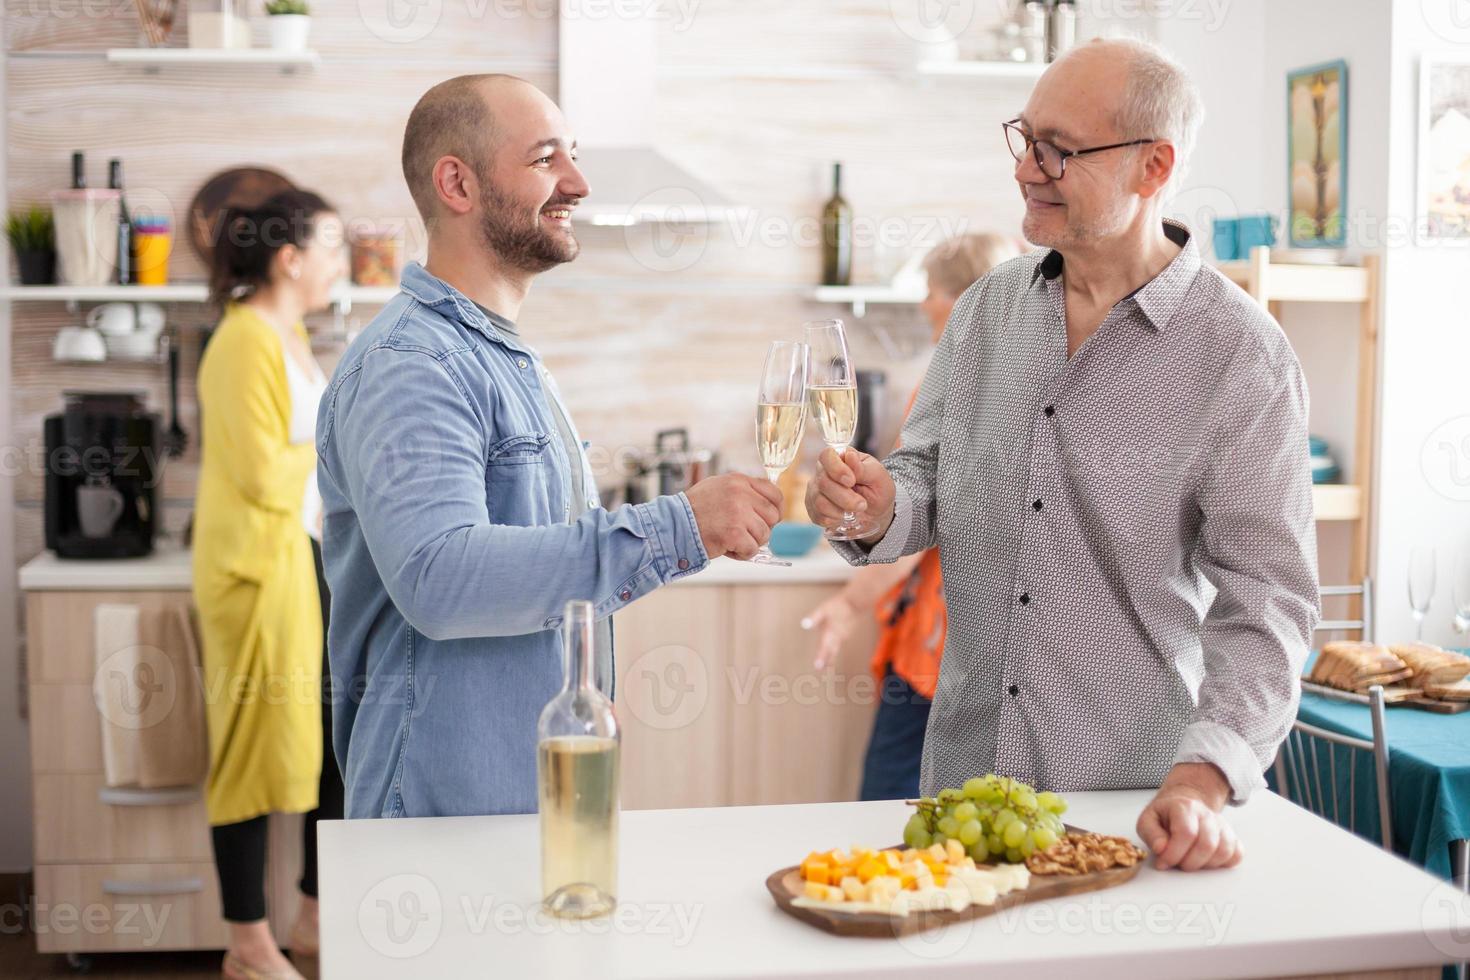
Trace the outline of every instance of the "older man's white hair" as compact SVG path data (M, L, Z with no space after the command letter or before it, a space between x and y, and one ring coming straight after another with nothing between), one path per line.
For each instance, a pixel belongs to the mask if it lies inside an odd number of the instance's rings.
M1122 139L1166 139L1175 146L1175 162L1166 193L1159 195L1160 203L1178 189L1186 172L1204 114L1204 106L1198 90L1188 73L1159 46L1136 37L1097 38L1072 52L1093 52L1128 60L1126 89L1120 103L1115 124Z

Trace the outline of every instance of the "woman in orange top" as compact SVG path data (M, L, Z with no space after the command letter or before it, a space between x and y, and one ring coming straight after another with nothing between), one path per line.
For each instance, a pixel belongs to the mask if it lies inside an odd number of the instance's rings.
M919 768L930 705L936 689L947 624L937 547L887 564L858 568L842 591L821 604L802 622L805 627L819 630L816 666L820 671L833 661L859 617L874 609L881 629L870 667L880 682L881 697L866 755L860 798L866 800L913 798L919 794ZM920 307L931 322L933 340L937 344L959 295L994 266L1020 253L1012 240L997 234L973 234L950 239L935 247L923 262L928 275L928 294Z

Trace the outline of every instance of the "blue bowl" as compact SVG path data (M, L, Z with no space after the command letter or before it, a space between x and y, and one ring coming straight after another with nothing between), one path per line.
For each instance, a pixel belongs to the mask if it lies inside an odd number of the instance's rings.
M788 558L804 556L813 549L822 536L821 528L816 524L801 522L781 522L773 527L769 543L769 547L775 555Z

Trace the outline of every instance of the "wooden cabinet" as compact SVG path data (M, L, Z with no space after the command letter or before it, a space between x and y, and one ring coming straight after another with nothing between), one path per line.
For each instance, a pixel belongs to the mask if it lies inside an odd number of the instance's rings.
M836 667L822 672L812 666L816 638L799 627L804 614L839 588L838 584L698 585L691 583L666 588L641 599L616 617L617 711L623 731L623 804L629 809L844 801L856 799L878 692L867 666L876 636L871 619L856 630Z
M102 750L102 723L92 691L97 653L94 631L94 611L100 603L126 603L147 610L188 609L191 595L185 591L33 591L27 600L34 855L38 949L42 952L73 952L223 948L227 942L202 787L150 790L106 787ZM283 942L295 913L301 856L301 815L272 816L267 885L272 925Z

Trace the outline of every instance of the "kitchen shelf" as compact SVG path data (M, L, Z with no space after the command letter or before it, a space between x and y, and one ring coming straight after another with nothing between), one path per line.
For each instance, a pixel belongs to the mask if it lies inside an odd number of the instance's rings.
M930 60L921 62L916 66L919 74L934 76L1036 79L1050 66L1046 63L969 60L952 60L948 61Z
M217 49L180 47L182 48L116 48L105 51L105 58L109 63L136 65L152 70L167 66L200 65L233 65L278 67L285 73L299 68L315 69L321 61L319 53L313 50L299 51L280 51L269 48L247 48Z
M1221 263L1217 268L1269 311L1279 324L1284 302L1357 304L1359 313L1356 335L1358 368L1354 445L1355 482L1348 484L1319 484L1312 487L1315 520L1353 522L1347 585L1360 583L1366 576L1372 537L1371 491L1376 445L1374 434L1377 415L1377 365L1379 334L1377 292L1381 275L1378 256L1368 255L1359 266L1273 262L1270 247L1256 246L1245 261ZM1351 618L1361 618L1361 608L1351 611Z
M1270 263L1268 254L1265 262L1259 265L1252 261L1227 262L1218 265L1219 271L1263 302L1329 302L1360 303L1368 298L1370 286L1368 269L1359 266Z
M189 282L158 286L130 285L73 286L69 285L0 285L0 300L24 302L65 302L70 304L112 302L204 303L208 298L208 286L201 282ZM333 304L350 308L353 304L382 305L398 293L398 286L340 286L333 289Z
M1319 521L1354 521L1362 518L1362 491L1358 486L1347 484L1315 484L1312 489L1314 518Z
M851 305L855 317L864 317L868 304L915 305L923 300L925 292L897 288L886 283L850 286L818 286L810 295L815 302Z

